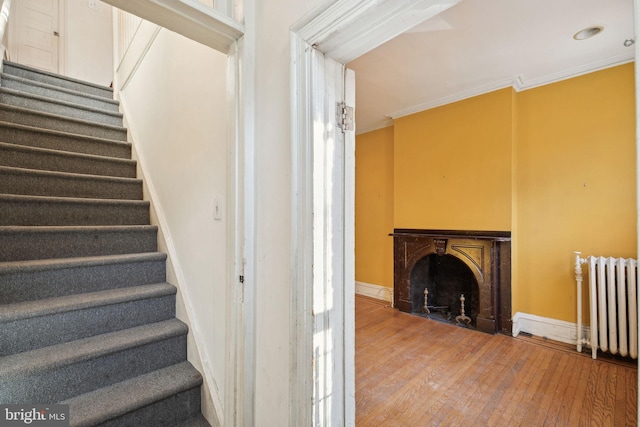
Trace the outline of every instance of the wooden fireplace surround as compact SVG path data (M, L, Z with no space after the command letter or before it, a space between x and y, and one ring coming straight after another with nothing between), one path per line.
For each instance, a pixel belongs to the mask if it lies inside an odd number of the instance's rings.
M410 277L415 264L424 257L434 253L441 255L449 254L456 257L465 263L473 273L478 284L479 296L479 307L476 322L476 329L493 334L499 332L510 335L512 331L511 308L511 232L406 229L394 229L393 235L394 241L394 306L404 312L411 312L411 289Z

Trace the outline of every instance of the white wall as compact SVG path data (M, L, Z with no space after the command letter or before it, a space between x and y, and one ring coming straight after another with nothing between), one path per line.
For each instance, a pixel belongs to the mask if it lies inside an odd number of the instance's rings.
M97 0L63 0L66 17L66 29L63 35L66 45L64 50L65 58L65 67L64 74L68 76L107 86L111 85L113 72L112 45L112 7Z
M227 167L226 56L162 28L152 40L148 51L141 50L143 58L136 67L121 67L117 75L117 86L126 85L119 94L127 122L130 136L145 174L146 183L151 189L151 196L162 225L166 225L165 236L175 254L170 263L175 267L180 292L185 303L184 312L179 307L178 317L190 324L190 331L201 340L197 345L205 371L205 379L212 390L214 403L221 412L225 382L226 284L226 218L215 220L213 214L215 197L220 197L223 202L221 208L224 213L227 187ZM124 71L133 73L128 81ZM190 348L190 361L194 355Z

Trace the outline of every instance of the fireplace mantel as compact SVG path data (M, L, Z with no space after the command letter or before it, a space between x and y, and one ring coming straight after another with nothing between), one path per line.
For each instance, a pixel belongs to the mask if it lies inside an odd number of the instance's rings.
M418 261L431 254L444 255L451 255L463 261L473 273L478 284L480 306L476 322L476 329L490 333L500 332L511 335L511 232L495 231L431 230L415 229L395 229L392 235L394 239L394 304L400 311L411 312L410 281L411 272Z

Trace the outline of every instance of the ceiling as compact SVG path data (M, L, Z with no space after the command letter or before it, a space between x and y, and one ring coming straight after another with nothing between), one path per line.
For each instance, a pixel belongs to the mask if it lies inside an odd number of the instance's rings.
M356 74L356 120L358 134L391 125L392 119L509 86L522 90L604 68L632 61L636 46L624 47L625 39L634 39L633 0L463 0L456 5L347 64ZM605 30L591 39L573 40L574 33L591 26L602 26Z

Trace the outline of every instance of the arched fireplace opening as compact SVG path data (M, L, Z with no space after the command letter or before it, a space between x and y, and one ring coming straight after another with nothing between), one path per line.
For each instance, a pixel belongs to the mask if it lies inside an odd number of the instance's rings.
M419 260L412 269L410 276L411 312L424 316L428 314L430 318L471 327L475 327L479 306L479 294L477 280L469 267L457 257L447 254L439 255L433 252ZM460 318L462 312L461 295L464 299L464 314L471 320L465 321ZM427 307L429 314L425 309L425 289L427 289Z

